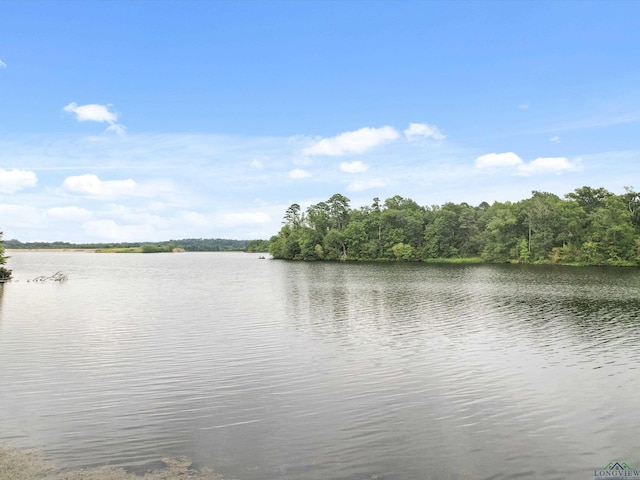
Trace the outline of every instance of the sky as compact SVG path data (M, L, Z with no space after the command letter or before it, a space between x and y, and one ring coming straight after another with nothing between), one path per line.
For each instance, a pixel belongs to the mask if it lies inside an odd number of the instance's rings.
M516 201L529 197L534 190L563 195L583 186L602 187L621 194L626 186L640 188L640 1L577 1L407 1L302 1L110 1L4 0L0 2L0 225L4 238L24 241L129 242L195 238L268 239L279 231L286 208L294 202L305 208L341 192L355 209L399 194L422 205Z

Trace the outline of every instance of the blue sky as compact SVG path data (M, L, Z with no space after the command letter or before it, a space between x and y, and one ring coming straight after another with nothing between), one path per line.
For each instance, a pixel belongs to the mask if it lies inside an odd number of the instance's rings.
M0 225L5 238L26 241L146 241L196 237L268 238L279 230L283 214L292 202L306 207L341 192L357 207L398 194L424 205L521 200L537 189L562 195L586 184L622 193L625 186L640 186L640 2L628 1L300 1L5 1L0 2Z

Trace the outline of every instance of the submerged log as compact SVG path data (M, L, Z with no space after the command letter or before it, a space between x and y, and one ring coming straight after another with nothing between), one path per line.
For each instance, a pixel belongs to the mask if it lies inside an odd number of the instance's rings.
M32 280L34 282L59 281L60 283L61 281L65 281L68 279L68 275L60 271L50 276L41 276L37 277Z

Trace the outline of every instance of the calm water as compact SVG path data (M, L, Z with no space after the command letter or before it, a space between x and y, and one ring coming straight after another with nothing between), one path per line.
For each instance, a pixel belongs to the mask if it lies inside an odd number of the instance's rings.
M509 266L459 266L293 263L259 259L253 254L197 253L155 255L16 252L9 261L16 280L0 289L0 442L39 448L62 466L139 465L168 456L187 455L197 462L238 480L310 479L594 479L594 470L615 459L640 467L640 271L636 269L585 269ZM61 270L70 275L66 283L33 283L26 280Z

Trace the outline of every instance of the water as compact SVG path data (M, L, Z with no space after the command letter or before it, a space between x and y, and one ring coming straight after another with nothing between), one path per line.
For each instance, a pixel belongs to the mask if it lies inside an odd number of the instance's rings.
M231 478L242 480L287 479L588 479L613 459L640 467L640 270L560 267L297 263L257 259L257 255L236 253L121 254L15 252L9 262L16 280L3 286L0 307L0 442L36 448L65 468L99 465L135 466L182 454ZM69 275L68 282L33 283L26 280L61 270Z

